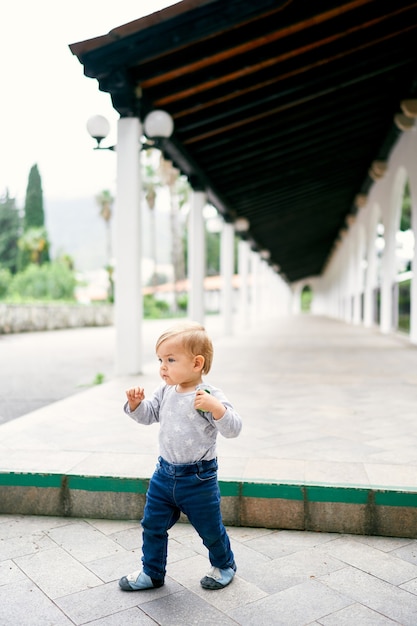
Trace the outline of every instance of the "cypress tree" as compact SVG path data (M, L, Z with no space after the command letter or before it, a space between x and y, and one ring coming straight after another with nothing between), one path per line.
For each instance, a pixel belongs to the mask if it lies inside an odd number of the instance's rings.
M20 269L24 269L28 264L36 259L36 263L41 264L49 261L49 246L48 235L45 226L45 220L41 179L37 164L34 164L31 169L29 175L25 201L23 222L24 230L23 234L19 241L21 252L19 263Z
M15 199L10 197L7 190L5 196L0 199L0 266L9 270L14 274L18 268L18 247L17 243L21 234L21 218L15 203Z
M31 169L29 175L24 208L24 230L26 231L31 228L37 228L44 227L45 218L43 204L43 196L41 180L37 164L34 164Z

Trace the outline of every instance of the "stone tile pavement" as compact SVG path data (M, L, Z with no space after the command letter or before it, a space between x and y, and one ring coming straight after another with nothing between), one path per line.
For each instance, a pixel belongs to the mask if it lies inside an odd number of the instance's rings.
M107 626L200 626L225 625L257 626L262 625L305 626L387 626L392 625L415 626L417 622L417 540L233 527L229 530L238 566L237 574L230 586L220 591L207 591L200 587L199 580L207 571L206 551L192 527L187 524L177 524L170 533L168 571L165 587L155 590L127 593L120 590L116 581L123 575L138 568L140 561L141 533L138 522L1 515L0 520L0 625L5 626L68 626L72 625Z
M301 316L266 321L250 331L237 330L232 337L222 336L219 318L207 317L207 326L214 338L215 354L213 367L207 379L223 389L243 417L244 427L238 439L219 438L220 477L224 479L277 480L283 482L300 482L414 490L417 484L417 437L416 418L417 380L417 349L396 336L382 336L378 332L319 317ZM126 418L121 411L125 388L139 382L149 394L160 381L156 359L152 354L155 339L167 323L160 320L145 325L146 352L149 356L141 376L118 378L108 375L106 384L72 389L67 395L0 426L0 471L76 472L91 475L143 476L153 471L157 449L157 427L143 427ZM39 370L35 386L55 387L64 371L76 381L78 361L87 360L94 350L103 355L103 340L110 355L113 347L113 329L86 329L96 341L88 340L84 329L43 333L42 350L49 357L44 360L37 354L27 353L19 346L21 372L29 365L28 382L22 374L20 385L22 395L29 394L34 372ZM78 356L67 363L62 357L61 336L65 347L70 343L78 347ZM19 369L15 368L13 388L18 388Z
M415 538L356 535L261 528L229 527L238 567L237 576L231 586L219 592L205 591L198 585L208 566L204 548L190 526L178 523L171 531L167 583L162 589L129 594L119 591L117 578L139 567L141 535L138 521L21 515L4 513L0 518L0 626L91 624L105 626L130 624L191 625L215 624L323 626L417 624L417 543ZM417 429L416 424L417 350L402 339L327 319L301 316L265 322L250 331L237 330L233 337L223 337L215 320L210 320L215 338L215 363L209 380L223 388L244 418L244 428L239 439L219 441L220 479L227 480L402 490L412 495L417 491ZM120 413L124 390L136 378L110 379L106 384L75 393L0 426L0 473L34 472L40 476L53 472L91 476L148 476L153 469L157 452L157 429L137 426ZM148 363L140 380L149 392L158 381L156 362ZM43 375L54 382L53 350ZM51 333L43 339L52 341L59 355L59 334ZM83 346L76 331L70 336L82 355ZM156 338L147 325L146 333L151 346ZM399 535L404 518L398 517ZM60 369L69 366L63 358Z

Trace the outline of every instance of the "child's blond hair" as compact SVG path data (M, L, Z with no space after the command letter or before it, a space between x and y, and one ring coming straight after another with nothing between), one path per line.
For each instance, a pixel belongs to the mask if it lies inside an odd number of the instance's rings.
M202 355L204 358L204 365L202 371L203 374L208 374L211 368L213 356L213 347L212 342L203 326L196 322L183 322L169 328L157 339L155 350L158 351L160 345L168 339L177 339L185 351L192 356Z

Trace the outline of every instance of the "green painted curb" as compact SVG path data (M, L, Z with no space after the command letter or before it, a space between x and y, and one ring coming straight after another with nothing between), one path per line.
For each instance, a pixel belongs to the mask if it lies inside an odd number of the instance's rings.
M322 503L329 502L361 505L372 504L379 506L404 507L417 508L417 492L403 491L396 489L369 489L361 487L351 487L335 485L310 485L278 483L261 483L230 481L219 481L220 490L223 497L278 499L315 503ZM69 475L15 472L0 473L0 486L15 487L27 487L81 490L93 492L112 492L145 494L149 483L149 479L96 476Z

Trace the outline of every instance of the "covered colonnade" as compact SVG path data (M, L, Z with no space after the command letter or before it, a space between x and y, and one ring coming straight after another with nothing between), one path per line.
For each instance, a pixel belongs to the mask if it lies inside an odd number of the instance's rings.
M382 333L395 332L398 326L398 281L402 275L410 281L409 337L412 344L417 344L417 282L414 278L415 258L413 249L407 265L408 271L402 272L396 253L401 243L398 239L406 185L408 184L411 222L408 230L412 244L416 241L417 217L417 128L415 122L417 115L417 100L403 103L408 115L399 116L398 122L405 131L397 143L387 162L379 164L380 170L368 195L359 195L356 199L358 213L350 218L348 227L342 229L321 276L311 280L315 295L312 308L313 312L344 320L349 323L363 324L367 327L378 327ZM297 295L309 281L303 281L293 286ZM298 303L296 298L294 309L298 310Z
M222 310L226 332L232 333L234 307L232 293L234 233L240 234L239 253L240 296L237 308L242 325L251 325L268 313L298 312L301 290L307 283L314 289L313 312L355 323L379 324L384 333L394 328L395 241L405 184L409 185L412 207L412 230L416 230L417 192L417 141L415 125L417 114L417 4L365 0L305 2L301 0L183 0L164 10L111 30L108 34L69 46L83 65L86 76L96 79L101 90L109 93L118 114L116 225L116 373L133 375L141 370L142 301L140 227L140 146L144 133L188 179L193 191L189 230L189 317L204 321L204 205L210 202L223 218L222 245ZM174 121L169 133L146 129L148 115L163 110ZM417 342L417 284L413 280L410 339ZM384 229L384 250L378 254L375 244L380 223ZM380 280L380 317L376 319L374 294Z

